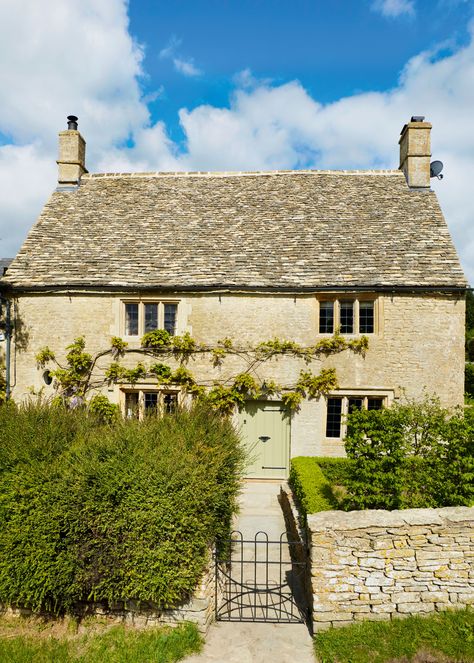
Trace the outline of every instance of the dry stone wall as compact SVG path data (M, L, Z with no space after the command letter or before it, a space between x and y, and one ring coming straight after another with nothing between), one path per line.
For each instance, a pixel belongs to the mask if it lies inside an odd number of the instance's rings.
M355 512L328 511L308 516L308 533L311 538L311 577L313 597L313 621L315 630L348 624L361 620L385 620L410 614L427 613L474 604L474 508L460 507L435 509L416 509L397 511L370 510Z

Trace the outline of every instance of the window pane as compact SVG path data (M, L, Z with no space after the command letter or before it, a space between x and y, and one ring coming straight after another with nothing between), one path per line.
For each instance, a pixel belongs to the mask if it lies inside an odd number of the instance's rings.
M138 392L130 392L125 394L125 416L128 418L138 418L139 414L138 405Z
M362 410L363 402L363 398L356 398L352 397L348 399L348 411L349 415L352 411L357 410Z
M164 411L168 413L171 413L175 411L177 406L177 394L175 393L165 393L163 397Z
M349 334L353 333L353 315L354 303L351 301L341 301L340 306L340 329L341 333Z
M138 335L138 303L126 303L125 306L125 335Z
M150 304L145 304L145 333L158 329L158 303L152 303Z
M158 392L144 392L144 406L146 412L151 413L157 409L158 401Z
M382 409L383 405L383 398L377 397L369 397L367 402L367 406L368 410L377 410Z
M320 310L319 321L319 333L333 333L334 329L334 302L320 302L319 306Z
M169 332L169 334L174 335L175 333L177 304L164 304L164 326L165 330Z
M374 333L374 302L359 302L359 333Z
M341 424L342 402L342 398L328 398L327 405L326 437L340 438L341 434Z

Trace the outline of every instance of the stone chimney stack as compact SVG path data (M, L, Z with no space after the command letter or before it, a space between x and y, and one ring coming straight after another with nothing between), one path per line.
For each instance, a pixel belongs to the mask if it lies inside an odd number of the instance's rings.
M430 189L430 169L431 147L430 134L432 126L430 122L425 122L424 116L413 116L408 124L403 127L399 141L400 149L400 162L399 169L403 170L409 187L417 189Z
M72 115L67 117L68 123L68 129L59 133L59 156L57 161L58 165L58 183L65 185L77 185L82 175L88 172L85 166L85 149L86 145L85 141L78 130L77 117Z

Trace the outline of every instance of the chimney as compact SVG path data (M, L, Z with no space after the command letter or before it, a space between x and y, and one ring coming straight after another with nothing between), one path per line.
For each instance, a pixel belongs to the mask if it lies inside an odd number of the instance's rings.
M430 134L432 126L430 122L425 122L424 116L412 116L410 122L403 127L399 141L400 149L400 162L399 169L403 170L409 187L417 189L430 189L430 163L431 153Z
M85 166L85 149L86 143L77 128L78 117L71 115L67 117L68 123L68 129L59 133L59 156L57 161L58 165L58 183L66 185L77 185L82 175L88 172Z

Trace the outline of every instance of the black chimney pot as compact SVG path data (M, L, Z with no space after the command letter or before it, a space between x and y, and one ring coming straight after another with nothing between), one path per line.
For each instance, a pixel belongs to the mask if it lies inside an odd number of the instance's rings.
M71 116L67 116L68 124L68 130L77 130L78 128L78 117L77 117L73 115L69 115Z

